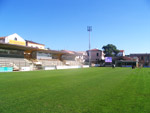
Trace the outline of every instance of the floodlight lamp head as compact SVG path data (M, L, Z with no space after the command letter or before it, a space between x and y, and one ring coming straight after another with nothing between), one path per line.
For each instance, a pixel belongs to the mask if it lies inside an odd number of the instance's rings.
M92 30L92 26L87 26L87 31L91 32Z

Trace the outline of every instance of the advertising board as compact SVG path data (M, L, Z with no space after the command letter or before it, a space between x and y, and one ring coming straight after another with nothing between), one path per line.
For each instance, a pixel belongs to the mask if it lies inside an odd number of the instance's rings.
M25 42L21 41L11 40L9 40L9 43L12 44L21 45L25 46L26 45Z
M0 67L0 72L12 72L13 70L13 68L11 67Z
M112 61L112 57L105 57L105 62L111 63Z

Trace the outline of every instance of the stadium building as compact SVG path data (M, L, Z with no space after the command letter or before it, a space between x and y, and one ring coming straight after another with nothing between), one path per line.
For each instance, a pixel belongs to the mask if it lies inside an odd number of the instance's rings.
M49 50L45 49L45 45L34 42L33 41L25 40L17 34L16 33L11 35L3 37L0 37L0 67L12 67L14 71L15 70L22 70L27 71L31 70L44 69L46 70L51 69L57 69L61 68L62 70L64 67L66 68L70 68L65 66L74 66L74 68L82 65L82 62L79 61L74 58L76 58L77 54L72 54L65 51L61 51ZM74 59L72 59L73 57Z
M18 35L19 34L14 33L14 34L8 36L0 37L0 41L1 43L14 44L19 45L26 46L26 42L23 38Z
M150 53L138 53L136 54L135 52L134 54L130 54L130 57L134 58L138 58L139 66L144 67L150 67Z
M124 56L119 56L117 57L113 57L112 59L112 63L116 65L118 67L132 67L133 66L138 67L138 59L137 58L133 58Z
M89 61L89 57L91 59L91 63L93 63L93 64L99 64L102 60L106 59L104 58L104 54L102 50L99 50L99 49L91 49L91 50L87 50L86 52L87 52L87 55L88 56L86 60L87 60L87 63ZM91 58L90 57L91 57Z
M26 40L25 39L26 43L26 46L31 47L33 47L41 49L45 49L45 45L43 44L37 43L32 41Z
M125 56L125 51L123 50L119 50L119 54L118 52L117 56Z

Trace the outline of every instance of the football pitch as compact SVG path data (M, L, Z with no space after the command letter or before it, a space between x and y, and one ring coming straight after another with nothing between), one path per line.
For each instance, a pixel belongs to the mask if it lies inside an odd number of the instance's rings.
M60 70L44 71L22 72L0 73L0 113L146 113L150 112L150 69L148 68L139 69L123 68L114 68L116 69L108 68L88 68L84 69L78 69Z

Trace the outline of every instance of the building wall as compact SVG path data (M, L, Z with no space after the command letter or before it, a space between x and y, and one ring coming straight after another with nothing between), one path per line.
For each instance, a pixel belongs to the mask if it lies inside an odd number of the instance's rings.
M117 55L118 56L125 56L125 52L123 51L124 52L120 51Z
M130 58L131 56L132 58L137 57L138 59L139 64L143 65L144 66L150 66L150 54L130 54Z
M84 63L87 58L87 52L85 51L80 51L75 53L77 53L77 54L75 58L75 60L80 62L83 63Z
M91 62L95 63L101 60L104 60L104 55L103 51L99 50L96 50L92 51L87 51L88 57L89 60L89 55L91 55Z
M44 49L46 47L43 45L33 43L27 42L27 45L25 46L38 48L40 49Z
M49 53L37 52L37 59L52 59L52 55Z
M61 59L64 60L70 60L75 61L75 57L77 56L70 54L64 54L66 55L62 55Z
M0 43L5 43L5 39L0 39Z
M40 52L38 52L35 51L31 53L31 57L35 59L48 59L46 60L51 59L52 59L52 54L48 53Z
M13 44L26 46L26 41L21 37L17 34L16 33L11 35L10 35L5 38L5 43Z

